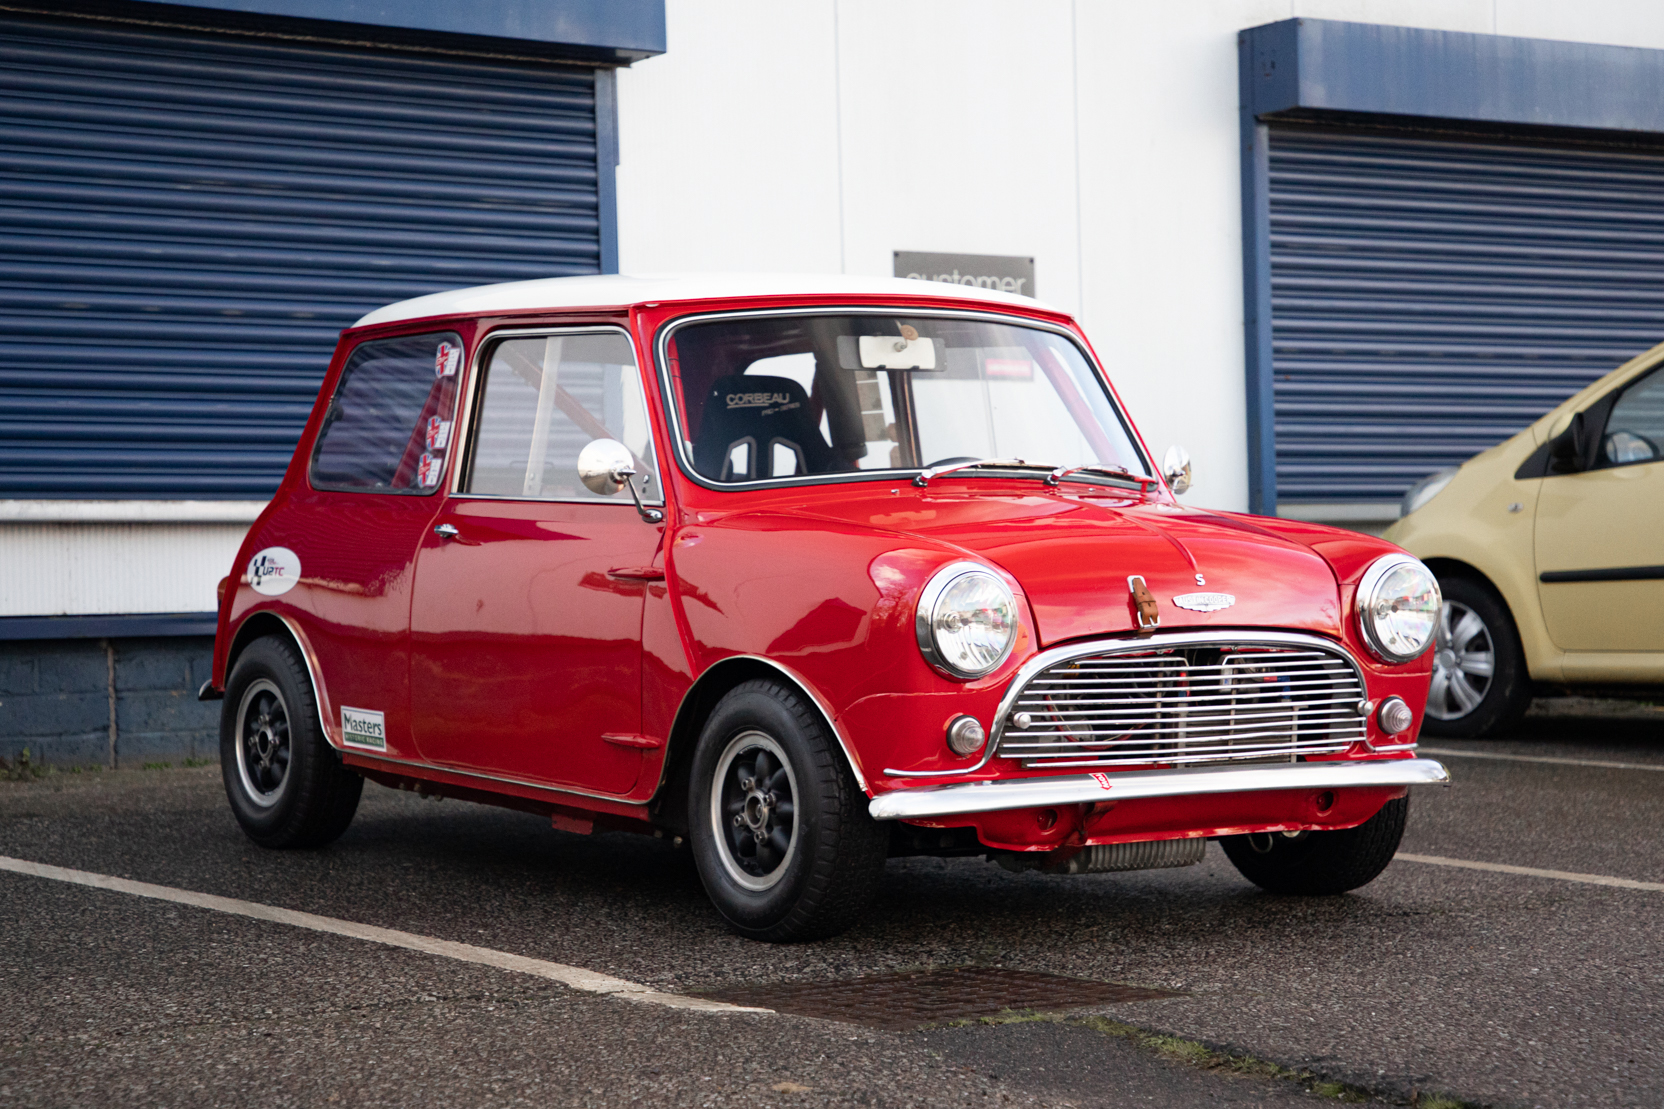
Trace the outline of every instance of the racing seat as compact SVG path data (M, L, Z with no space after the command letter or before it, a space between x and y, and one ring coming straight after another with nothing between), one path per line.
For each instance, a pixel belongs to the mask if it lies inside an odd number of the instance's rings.
M789 378L763 375L731 375L716 379L706 397L698 438L693 447L694 466L704 476L725 482L843 471L849 467L821 436L802 385Z

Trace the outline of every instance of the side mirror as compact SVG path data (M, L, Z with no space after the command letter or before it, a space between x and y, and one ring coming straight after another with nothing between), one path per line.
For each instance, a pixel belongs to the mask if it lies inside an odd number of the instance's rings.
M592 440L580 452L577 462L578 475L582 484L592 492L604 496L613 496L628 487L638 512L644 521L656 524L663 520L663 514L660 510L646 506L632 479L636 475L635 460L628 448L616 440L604 438Z
M1595 448L1590 432L1591 416L1587 410L1574 415L1569 426L1549 442L1549 453L1552 471L1558 473L1577 473L1593 467Z
M592 492L604 496L612 496L622 491L635 472L633 456L624 445L613 439L597 439L591 441L581 450L577 462L578 475L582 484Z
M1164 456L1162 464L1162 473L1175 495L1181 495L1188 491L1192 483L1192 462L1188 451L1182 446L1174 445L1169 447Z

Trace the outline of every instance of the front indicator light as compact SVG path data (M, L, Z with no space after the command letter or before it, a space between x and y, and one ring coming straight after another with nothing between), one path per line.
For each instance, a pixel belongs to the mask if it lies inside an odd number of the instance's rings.
M1394 696L1383 701L1378 712L1377 719L1383 731L1389 735L1398 735L1407 731L1413 724L1414 716L1410 706L1401 698Z
M1364 573L1357 588L1356 609L1361 637L1371 653L1383 661L1395 664L1406 663L1420 656L1432 642L1442 608L1442 598L1436 578L1420 561L1407 554L1393 554L1378 558Z
M952 721L947 730L947 744L953 753L962 757L972 756L981 750L986 740L986 731L975 718L968 716L960 716Z

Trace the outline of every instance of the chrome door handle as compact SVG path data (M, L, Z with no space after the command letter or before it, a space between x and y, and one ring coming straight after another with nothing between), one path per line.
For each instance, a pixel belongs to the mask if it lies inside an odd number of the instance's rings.
M456 538L460 535L459 529L453 525L448 523L441 523L433 529L435 534L439 536L442 540L448 540Z

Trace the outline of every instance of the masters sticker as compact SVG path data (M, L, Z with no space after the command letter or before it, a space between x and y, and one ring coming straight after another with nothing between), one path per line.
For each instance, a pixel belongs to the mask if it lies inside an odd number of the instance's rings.
M358 709L342 706L341 711L343 741L346 745L371 748L377 750L386 750L386 742L384 714L378 711Z

